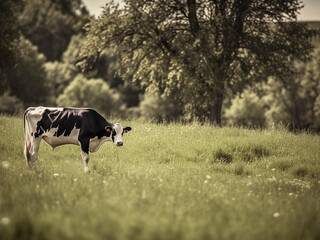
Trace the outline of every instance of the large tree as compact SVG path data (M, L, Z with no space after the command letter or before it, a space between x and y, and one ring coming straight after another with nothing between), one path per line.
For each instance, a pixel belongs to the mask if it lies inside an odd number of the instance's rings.
M19 41L20 33L18 27L18 11L21 6L21 0L1 0L0 3L0 94L4 92L8 86L7 75L7 70L14 68L17 62L17 58L19 57Z
M117 49L116 53L121 67L118 72L124 79L135 81L145 87L155 86L162 92L169 94L173 92L184 104L186 113L199 120L220 124L221 118L222 102L227 88L235 92L240 91L248 84L260 80L267 75L276 75L280 78L292 70L292 59L306 60L312 48L309 41L310 33L304 24L297 23L297 15L303 6L299 0L288 0L284 1L272 0L126 0L123 9L112 3L107 4L102 15L97 19L93 19L86 27L88 38L81 55L83 60L78 64L84 69L90 68L93 63L104 49L111 46Z
M24 8L19 17L21 30L25 37L38 47L39 51L44 54L49 61L60 60L61 56L68 46L70 40L73 35L79 33L82 29L83 25L88 21L89 15L87 10L82 1L83 0L61 0L57 1L47 0L24 0Z

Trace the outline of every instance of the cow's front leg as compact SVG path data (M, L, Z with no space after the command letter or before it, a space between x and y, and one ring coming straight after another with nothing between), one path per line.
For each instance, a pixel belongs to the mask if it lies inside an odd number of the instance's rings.
M81 155L84 163L84 172L87 173L90 171L88 166L89 158L89 154L85 152L81 151Z
M88 166L89 160L89 144L90 140L89 139L85 139L80 141L81 145L81 154L84 164L84 172L87 173L90 171Z

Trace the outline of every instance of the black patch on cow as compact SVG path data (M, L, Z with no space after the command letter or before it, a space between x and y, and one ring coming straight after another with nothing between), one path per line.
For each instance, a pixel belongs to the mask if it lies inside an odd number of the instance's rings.
M111 138L112 138L112 142L114 142L114 139L116 135L116 132L113 128Z
M83 139L79 140L80 141L81 149L82 151L88 154L89 152L90 139L88 138L81 138Z

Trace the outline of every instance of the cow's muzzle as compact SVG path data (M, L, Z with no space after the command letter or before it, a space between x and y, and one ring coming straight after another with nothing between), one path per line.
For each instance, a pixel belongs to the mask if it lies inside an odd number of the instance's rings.
M123 142L120 141L115 144L118 146L123 146Z

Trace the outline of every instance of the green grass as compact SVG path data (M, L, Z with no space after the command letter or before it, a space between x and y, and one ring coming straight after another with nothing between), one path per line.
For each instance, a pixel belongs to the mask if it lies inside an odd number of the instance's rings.
M235 128L218 128L207 126L174 124L160 125L124 121L123 125L129 125L134 129L124 136L124 147L118 148L111 143L104 143L98 152L91 155L89 164L91 172L84 175L79 146L67 145L56 148L54 152L43 141L40 147L38 166L36 171L29 171L23 155L23 122L21 118L0 116L0 239L133 239L258 239L320 239L320 136L304 134L295 135L285 131L263 130L259 131Z

